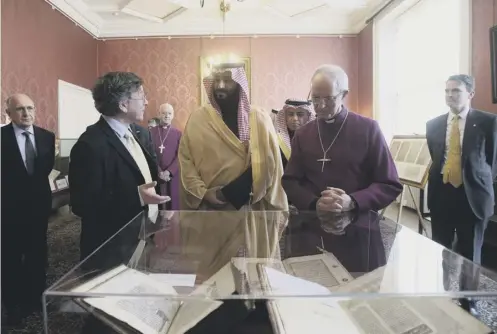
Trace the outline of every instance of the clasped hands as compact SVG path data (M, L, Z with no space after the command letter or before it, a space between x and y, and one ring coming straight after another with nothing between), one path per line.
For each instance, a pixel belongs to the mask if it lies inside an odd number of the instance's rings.
M169 171L167 170L159 172L159 178L165 181L165 182L169 182L171 179L171 175Z
M342 234L344 230L350 222L350 220L344 219L340 219L340 216L354 209L354 202L348 194L347 195L343 189L329 187L322 192L316 206L317 215L321 222L327 225L332 225L327 228L335 234Z
M221 190L223 188L221 187L215 187L207 190L204 196L204 199L207 203L208 204L214 208L221 208L223 207L228 203Z
M321 196L317 203L317 212L330 212L337 213L349 211L354 208L352 199L344 190L337 188L327 187L327 189L321 192Z

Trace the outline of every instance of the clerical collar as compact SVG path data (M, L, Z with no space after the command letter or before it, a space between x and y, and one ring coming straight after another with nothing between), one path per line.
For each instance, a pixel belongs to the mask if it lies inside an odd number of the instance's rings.
M335 122L343 120L346 114L347 114L347 109L344 107L346 106L342 106L339 112L330 119L326 120L323 120L324 123L329 124L334 124Z

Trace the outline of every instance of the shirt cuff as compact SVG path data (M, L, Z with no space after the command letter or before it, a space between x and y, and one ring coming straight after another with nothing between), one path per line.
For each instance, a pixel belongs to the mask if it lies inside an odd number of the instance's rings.
M315 198L311 203L309 206L309 210L312 211L316 211L317 209L317 203L319 199L320 198Z
M140 205L143 207L145 205L141 195L139 186L137 187L139 199L140 201Z

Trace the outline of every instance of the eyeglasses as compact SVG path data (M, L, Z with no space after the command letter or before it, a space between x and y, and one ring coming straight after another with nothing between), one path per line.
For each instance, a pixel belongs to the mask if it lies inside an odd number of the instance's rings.
M136 98L130 97L129 100L134 100L143 101L147 100L146 96L141 96L143 97L134 97Z
M338 98L342 95L342 92L341 92L334 96L318 97L311 97L311 102L312 100L313 104L319 104L323 102L326 104L328 104L331 102L335 103Z

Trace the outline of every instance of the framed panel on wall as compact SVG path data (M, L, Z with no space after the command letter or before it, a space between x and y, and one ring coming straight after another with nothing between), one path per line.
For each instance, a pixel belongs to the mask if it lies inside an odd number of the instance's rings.
M497 25L490 29L490 35L491 65L491 70L492 90L492 100L493 104L497 104Z
M203 78L210 74L211 65L219 63L217 62L212 63L212 57L200 57L200 105L211 104L208 100L207 96L203 82ZM244 68L247 77L249 89L249 101L251 101L251 57L240 57L235 62L239 62L244 64Z

